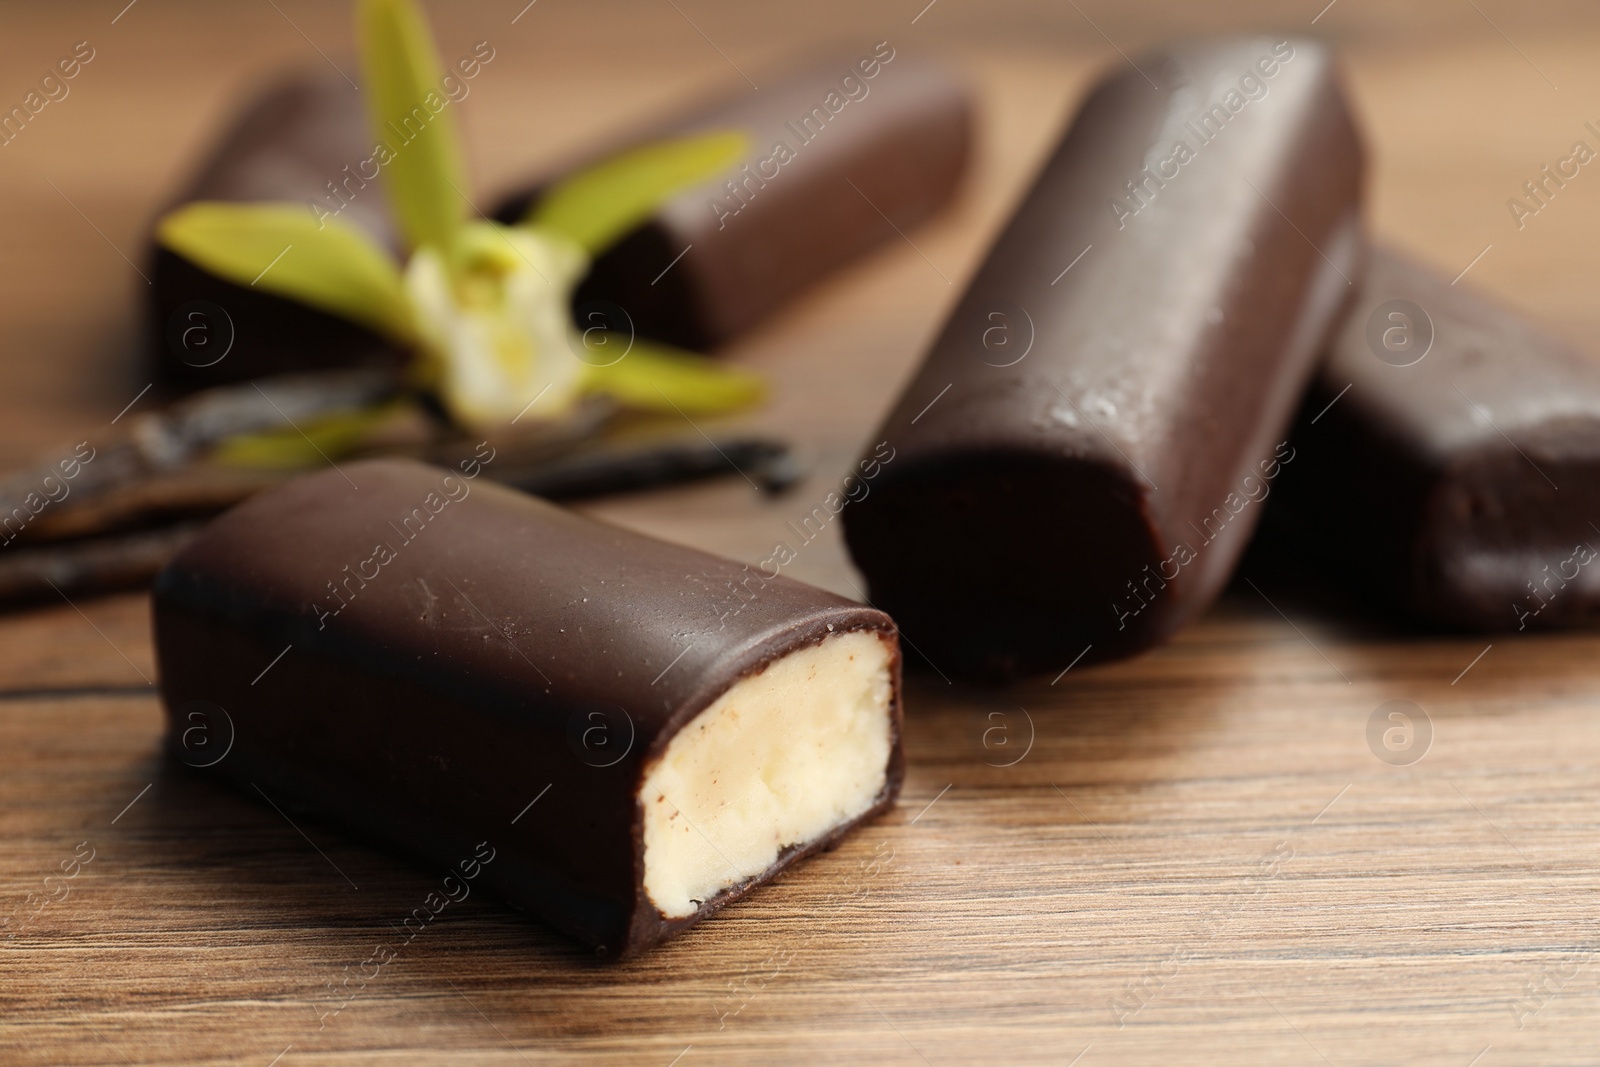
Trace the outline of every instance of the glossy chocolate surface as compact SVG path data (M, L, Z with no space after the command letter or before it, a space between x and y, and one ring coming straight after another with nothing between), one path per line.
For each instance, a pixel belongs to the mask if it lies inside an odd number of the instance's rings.
M645 772L677 730L736 682L781 656L850 629L896 633L884 614L796 582L590 520L479 478L402 460L350 463L257 495L215 522L158 577L154 603L157 649L173 754L195 766L184 734L192 710L224 709L233 746L204 771L299 806L434 863L453 864L485 843L496 852L479 883L611 956L628 956L691 924L849 829L787 852L761 878L725 890L687 918L666 920L644 893L639 787ZM865 819L891 806L902 779L898 654L893 659L892 754L886 787Z
M1083 655L1085 662L1131 654L1164 638L1209 604L1227 579L1258 518L1265 485L1293 460L1284 439L1316 358L1359 274L1359 214L1363 153L1329 51L1315 42L1235 39L1173 47L1119 66L1097 85L955 309L928 357L873 440L886 439L898 452L870 496L844 515L848 542L875 604L894 615L908 641L946 675L998 679L1060 671Z
M1335 572L1355 576L1376 602L1437 624L1483 630L1550 628L1594 622L1600 608L1600 430L1600 364L1482 293L1388 249L1374 248L1363 292L1327 355L1293 437L1299 457L1274 501L1270 534L1282 549Z

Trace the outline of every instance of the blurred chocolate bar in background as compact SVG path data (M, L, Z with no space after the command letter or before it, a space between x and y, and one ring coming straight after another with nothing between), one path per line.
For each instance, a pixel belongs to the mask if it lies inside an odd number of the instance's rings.
M1561 627L1593 622L1600 608L1600 491L1600 364L1463 281L1456 282L1390 249L1373 248L1362 294L1337 336L1309 394L1292 440L1296 455L1271 502L1262 548L1299 566L1351 578L1376 603L1432 624L1490 631Z
M697 350L712 348L750 327L809 284L928 216L952 196L967 165L973 134L972 101L963 83L941 64L900 56L885 42L861 57L831 59L755 91L744 87L677 121L638 133L632 142L719 129L744 130L752 140L749 156L728 175L674 197L647 223L599 258L574 298L576 307L604 300L623 308L641 334ZM518 218L537 197L530 193L514 197L496 213L505 221Z
M656 139L705 130L738 129L750 136L750 155L725 175L672 198L655 216L598 258L574 297L575 311L592 310L580 325L620 329L698 350L710 349L745 330L822 276L923 219L952 196L966 167L972 139L972 101L963 81L940 65L899 55L885 44L857 55L840 55L754 92L742 83L677 119L637 130L560 173ZM402 245L384 198L382 177L363 179L360 164L371 155L371 136L359 92L341 77L300 74L266 88L222 135L189 185L162 212L195 200L300 202L336 213L397 253ZM380 336L334 316L215 277L151 240L148 345L156 378L169 388L190 389L309 369L400 365L405 355ZM546 175L502 199L493 214L504 222L521 218L554 176ZM536 109L529 109L528 138L537 138Z
M155 242L152 228L148 249L150 279L146 345L154 376L163 387L185 391L266 376L324 369L402 365L408 356L386 339L350 321L283 297L221 279ZM157 217L187 202L205 200L231 202L285 201L321 205L336 184L348 181L348 202L338 216L397 254L402 246L380 181L351 180L347 171L372 154L369 123L360 94L338 74L319 72L294 75L269 86L248 104L202 163L193 181Z

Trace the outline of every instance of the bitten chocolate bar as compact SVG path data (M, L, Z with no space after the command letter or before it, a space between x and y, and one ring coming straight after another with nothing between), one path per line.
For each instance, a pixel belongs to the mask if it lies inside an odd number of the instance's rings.
M1292 439L1297 457L1270 512L1276 542L1303 562L1352 574L1379 603L1446 626L1488 630L1550 628L1594 622L1600 606L1600 365L1478 291L1385 248L1372 250L1365 286L1318 375Z
M674 122L638 134L634 142L712 130L741 130L750 137L750 153L730 173L673 197L650 221L599 258L574 297L577 308L602 300L622 308L639 333L693 349L708 349L747 329L805 287L860 254L922 220L951 197L967 164L972 136L972 103L964 84L942 65L901 55L886 41L857 57L831 59L754 92L741 84L729 95ZM512 197L496 214L507 221L520 217L537 196L531 192Z
M1328 49L1311 42L1245 39L1181 46L1144 56L1097 85L877 435L898 450L870 497L845 514L848 543L876 604L894 615L910 643L945 673L1004 680L1130 654L1163 639L1209 604L1229 575L1257 520L1268 485L1294 457L1284 438L1321 346L1358 280L1362 150Z
M481 464L469 459L459 473L406 461L367 461L310 476L256 496L217 520L159 575L154 602L156 641L173 754L276 802L306 805L365 835L446 866L486 845L496 856L480 875L497 893L610 956L629 956L687 927L892 805L903 777L897 634L886 615L802 584L596 522L472 476ZM199 752L193 729L204 720L214 746ZM225 723L231 748L214 742Z

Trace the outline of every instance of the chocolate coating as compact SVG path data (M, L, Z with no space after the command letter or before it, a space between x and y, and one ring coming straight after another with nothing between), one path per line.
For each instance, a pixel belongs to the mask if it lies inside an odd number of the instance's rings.
M1329 351L1303 409L1293 440L1299 456L1272 505L1269 535L1298 556L1351 574L1378 603L1439 625L1485 630L1560 627L1591 623L1600 612L1600 567L1592 566L1600 540L1600 365L1462 281L1458 283L1389 249L1374 248L1360 298ZM1393 301L1408 301L1422 316Z
M193 765L183 736L196 701L222 707L232 723L232 748L206 771L284 803L306 804L360 833L437 863L453 864L485 840L497 855L479 883L611 956L628 956L688 926L846 831L789 850L760 878L730 887L683 919L666 920L644 893L639 787L645 773L675 732L735 683L777 658L841 631L868 630L893 638L894 624L881 613L786 578L763 579L747 567L589 520L509 489L410 461L380 460L329 470L257 495L217 520L157 577L154 605L156 642L173 753ZM891 807L902 778L898 653L891 664L893 737L887 785L865 819ZM599 713L627 754L601 767L570 741ZM370 576L346 585L347 598L335 599L328 585L358 571ZM414 533L404 516L440 509ZM370 566L377 543L391 546L393 558Z
M952 314L926 360L873 440L886 440L898 451L869 495L844 515L848 544L877 604L894 615L910 643L946 674L999 680L1063 669L1083 654L1087 661L1125 656L1161 640L1209 604L1226 580L1259 517L1251 487L1279 472L1279 450L1319 351L1358 274L1362 150L1328 49L1310 41L1234 40L1177 46L1120 66L1094 90Z
M881 45L876 54L825 61L756 91L743 87L681 118L638 134L635 142L704 131L729 129L747 132L752 145L748 157L724 175L673 197L651 220L601 256L575 294L575 307L603 300L623 308L641 334L703 351L744 331L817 279L931 214L953 194L967 163L972 135L972 103L964 84L940 64L911 59ZM521 217L537 194L528 190L511 198L496 214L507 221ZM877 73L866 79L855 64L863 62ZM793 157L781 163L780 143Z
M149 256L151 283L147 308L147 350L158 381L169 388L196 389L269 375L332 368L402 365L407 355L378 335L344 319L267 292L221 279L157 244L151 236ZM160 215L192 201L336 203L327 183L347 180L349 201L337 216L396 253L401 245L380 180L363 182L344 173L371 155L372 142L361 96L341 76L319 73L298 75L268 87L246 107L203 163L191 184ZM217 347L231 337L231 348L218 361Z
M952 196L969 156L973 107L965 86L942 66L901 56L885 61L868 53L875 75L862 77L858 57L838 57L756 92L743 87L671 122L636 131L581 163L591 163L648 140L706 130L739 129L751 136L751 156L725 175L674 197L648 222L598 257L573 299L579 312L600 300L622 307L638 333L694 349L708 349L743 331L828 272L930 214ZM152 241L148 347L157 379L173 388L198 388L302 369L403 364L406 354L373 332L283 298L219 279ZM365 182L352 169L372 154L372 140L359 95L337 75L308 74L271 87L249 105L202 165L194 182L165 211L194 200L338 203L330 181L347 202L338 214L393 250L401 247L379 179ZM514 222L555 175L547 175L502 199L494 217ZM231 331L234 345L225 358L210 365L215 348L186 349L179 339L188 324L204 328L191 336L205 340ZM204 318L189 320L195 301L224 309L231 324L207 309ZM788 162L769 162L780 140L794 153ZM628 328L620 317L585 324Z

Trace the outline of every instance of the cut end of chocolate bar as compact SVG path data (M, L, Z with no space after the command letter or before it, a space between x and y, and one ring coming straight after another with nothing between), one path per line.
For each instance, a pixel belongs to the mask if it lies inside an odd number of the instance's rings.
M876 510L865 518L847 515L846 536L852 556L870 579L871 600L889 610L935 670L989 682L1006 682L1060 667L1064 649L1072 659L1108 625L1129 647L1145 647L1159 640L1166 617L1158 612L1124 612L1120 624L1107 606L1128 595L1122 584L1163 559L1150 518L1148 497L1119 479L1111 462L1066 465L1053 456L1006 449L902 469L887 465L872 493ZM1036 552L1029 540L1035 531L1047 531L1059 549ZM1019 552L1031 558L1019 566ZM1084 662L1098 658L1090 649Z
M794 651L738 682L679 731L644 777L639 795L643 814L644 888L652 903L667 919L687 918L723 891L762 876L790 849L804 849L862 817L882 799L887 785L893 742L893 645L879 632L859 631L834 634L819 644Z
M1600 614L1600 570L1587 566L1599 555L1593 517L1600 512L1600 370L1588 355L1458 278L1380 245L1371 248L1363 290L1330 350L1304 406L1292 441L1300 458L1282 485L1268 536L1284 551L1301 554L1310 549L1341 565L1371 599L1414 619L1455 629L1494 631L1590 625Z

